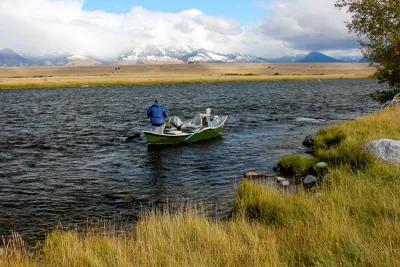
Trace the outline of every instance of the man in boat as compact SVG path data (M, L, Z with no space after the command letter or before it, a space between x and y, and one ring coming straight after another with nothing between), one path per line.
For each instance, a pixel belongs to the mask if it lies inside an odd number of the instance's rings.
M208 127L210 123L211 117L211 112L212 112L211 108L207 108L205 114L201 113L200 114L201 125L204 127Z
M158 133L163 134L165 126L165 121L168 116L166 109L161 105L159 104L157 99L155 99L154 104L148 108L147 113L148 118L150 118L150 121L153 127L155 127L154 132Z

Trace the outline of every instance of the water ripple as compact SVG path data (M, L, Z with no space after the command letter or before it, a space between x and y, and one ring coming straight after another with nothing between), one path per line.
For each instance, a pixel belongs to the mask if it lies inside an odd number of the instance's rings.
M369 93L384 86L372 81L334 81L314 82L303 82L243 83L239 84L155 86L128 88L67 89L51 90L0 90L0 235L9 235L14 229L27 238L37 238L58 225L83 224L92 219L134 219L140 209L156 205L182 201L201 202L220 212L229 212L232 206L234 190L243 172L250 170L272 171L273 163L284 154L302 152L301 138L322 126L349 119L375 110L379 107L367 97ZM133 131L146 129L148 122L145 116L146 108L155 97L159 98L172 114L188 118L210 106L215 113L230 115L223 138L208 142L185 146L149 150L143 139L126 142L127 138Z

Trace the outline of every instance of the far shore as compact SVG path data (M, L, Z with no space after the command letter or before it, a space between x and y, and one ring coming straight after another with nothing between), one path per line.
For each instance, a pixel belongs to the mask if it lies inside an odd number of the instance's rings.
M376 71L375 67L362 63L292 63L290 64L179 64L157 65L138 65L126 66L52 67L6 68L0 68L0 89L47 88L101 87L112 86L133 86L167 84L215 83L234 82L252 82L275 81L306 80L356 79L371 79Z

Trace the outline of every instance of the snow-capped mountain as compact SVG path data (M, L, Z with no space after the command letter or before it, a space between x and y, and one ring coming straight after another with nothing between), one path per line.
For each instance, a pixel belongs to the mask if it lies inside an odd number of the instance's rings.
M181 54L178 53L178 51L170 50L166 50L155 47L147 47L143 49L136 48L129 53L124 55L120 56L118 63L120 65L143 64L157 64L176 63L174 64L185 63L180 58Z
M96 66L104 64L100 61L86 56L78 55L75 55L67 57L67 61L66 66Z
M167 49L150 46L143 49L135 49L130 53L123 55L119 58L118 64L126 65L131 64L152 64L173 63L177 64L182 63L250 63L267 62L267 59L239 54L227 54L219 53L203 49L186 48L180 49L169 48Z
M189 47L179 48L163 48L155 46L148 46L143 49L136 48L129 52L113 60L108 59L107 61L83 55L75 55L64 53L53 54L38 56L23 56L10 49L6 49L0 50L0 67L44 66L94 66L114 64L123 65L148 64L175 64L198 63L264 63L268 62L281 63L308 63L319 62L323 63L338 62L365 62L365 59L360 61L360 57L346 57L336 58L330 57L319 52L313 52L306 54L267 59L238 53L226 54L204 49L198 49Z
M190 62L195 63L258 63L267 62L266 59L237 53L233 54L226 54L218 53L211 51L203 49L198 49L187 55L187 57L184 57L189 64Z

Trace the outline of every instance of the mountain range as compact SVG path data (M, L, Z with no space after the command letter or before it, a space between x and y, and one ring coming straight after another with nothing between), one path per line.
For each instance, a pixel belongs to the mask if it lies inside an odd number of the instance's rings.
M111 61L105 61L82 55L56 55L36 57L25 57L8 48L0 50L0 67L46 66L80 66L117 65L154 64L167 64L214 63L265 63L269 62L274 63L326 63L349 62L366 62L360 57L352 57L334 58L319 52L314 51L303 55L287 56L279 58L265 58L236 53L228 54L220 53L204 49L186 48L182 49L166 48L161 48L154 46L149 46L144 49L134 49L130 52L122 55Z
M203 49L186 48L180 49L168 48L166 49L153 46L149 46L144 49L135 49L129 53L120 57L118 63L123 65L130 64L146 64L169 63L261 63L268 62L268 60L264 58L256 57L237 53L233 54L225 54Z
M0 67L20 67L27 66L29 65L29 61L27 59L20 55L14 52L13 50L6 48L7 49L0 50Z

